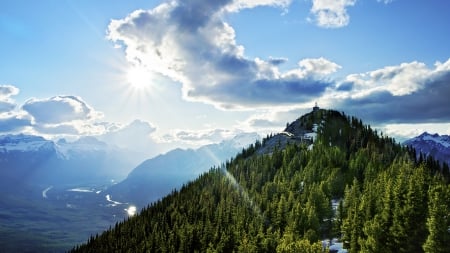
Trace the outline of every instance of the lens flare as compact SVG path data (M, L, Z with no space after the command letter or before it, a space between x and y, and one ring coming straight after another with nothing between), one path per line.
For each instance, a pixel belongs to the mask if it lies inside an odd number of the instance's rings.
M127 212L128 216L132 216L136 215L137 210L136 206L130 205L132 206L130 206L126 209L124 210Z
M254 212L256 214L261 217L262 217L262 213L260 209L257 205L250 197L248 194L248 193L237 181L232 174L227 171L225 167L222 167L221 169L225 176L237 191L242 197L246 203L248 203Z

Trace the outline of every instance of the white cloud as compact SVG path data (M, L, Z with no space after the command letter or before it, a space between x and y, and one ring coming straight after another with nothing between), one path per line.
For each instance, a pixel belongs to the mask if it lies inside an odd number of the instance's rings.
M196 148L206 144L217 143L225 139L228 139L240 133L245 132L239 129L204 129L202 130L174 130L167 134L162 137L160 141L167 143L176 143L179 145L186 147Z
M395 0L377 0L377 2L381 2L385 4L388 4L394 1Z
M437 123L450 122L450 108L449 104L450 90L450 58L446 62L442 63L439 62L435 63L434 68L428 68L424 63L418 62L403 63L396 66L390 66L361 74L353 74L348 76L342 83L338 84L336 90L328 92L322 99L330 102L334 107L354 115L358 115L373 122L394 123Z
M16 107L16 103L15 102L11 97L16 95L18 94L20 90L16 87L11 85L0 85L0 113L4 113L12 111Z
M309 58L301 60L298 64L299 68L295 70L292 70L284 74L284 77L288 77L293 78L291 77L302 78L314 78L319 79L328 75L334 73L339 70L341 66L322 57L318 58Z
M434 133L438 133L441 135L450 135L450 123L417 123L415 124L388 124L378 128L382 129L381 130L389 136L393 136L397 141L402 142L408 139L419 135L425 132Z
M321 77L325 74L332 72L332 68L326 69L323 64L309 65L305 63L319 63L306 59L301 62L299 68L282 72L277 66L286 60L262 59L250 59L246 57L244 47L236 42L235 30L224 19L223 14L228 11L259 6L277 6L281 7L289 5L290 1L201 1L187 0L164 3L151 10L146 11L140 10L132 13L122 20L112 20L108 28L108 38L114 42L122 44L127 58L130 64L138 65L182 83L183 97L188 100L200 101L214 105L221 108L267 107L281 104L288 104L306 102L322 94L331 83ZM332 63L322 58L320 60L329 67ZM303 73L302 75L288 75L288 73ZM317 78L313 74L320 74L321 78ZM316 67L321 69L312 69Z
M311 112L313 105L312 103L308 103L308 104L278 108L269 109L260 111L255 113L245 120L238 125L240 129L243 129L248 132L257 132L263 135L271 133L277 133L283 131L287 124L295 120L306 113Z
M26 114L10 113L3 113L5 114L0 114L0 132L16 132L21 131L26 127L28 127L32 125L31 121L31 117L28 117L30 116Z
M231 12L236 12L242 9L247 9L254 8L260 6L273 6L277 7L286 8L291 4L292 0L236 0L225 8Z
M96 121L103 117L102 113L95 110L90 106L81 98L77 96L56 96L45 99L39 99L33 98L28 100L21 106L21 110L19 113L27 114L31 121L32 128L38 133L53 135L58 135L62 134L71 135L92 135L99 134L105 131L104 127L95 124Z
M349 25L350 18L347 12L347 7L352 6L356 3L356 0L312 0L313 5L310 11L314 16L314 20L317 25L321 27L330 28L337 28Z
M316 23L317 26L327 28L339 28L344 27L348 25L350 21L350 17L347 12L347 8L355 5L358 0L311 0L313 4L309 12L313 15L313 18L308 18L309 21ZM395 0L376 0L380 3L389 4Z
M49 124L57 124L67 122L80 121L96 120L102 117L102 113L96 111L79 97L77 96L57 96L46 99L28 99L22 107L22 109L31 115L36 123Z
M8 98L10 97L18 94L20 90L16 87L11 85L0 85L0 99L4 98Z
M33 129L40 134L55 135L70 135L74 136L87 135L97 135L105 133L105 128L92 122L87 122L78 120L78 121L65 122L54 124L33 124Z
M55 135L70 135L74 136L85 135L97 135L106 131L105 127L96 123L96 121L102 118L103 114L95 110L79 97L75 96L57 96L45 99L39 99L33 98L26 101L20 108L16 109L16 104L10 97L19 94L19 89L10 85L0 85L0 132L11 132L26 131L33 134L44 134L48 136Z
M31 117L25 113L15 111L16 103L11 97L19 94L20 90L16 87L12 85L0 85L0 132L15 132L23 130L27 127L31 126Z
M450 66L449 61L443 64L439 63L435 63L435 69L430 69L423 63L415 61L408 63L404 63L394 66L389 66L376 70L360 74L352 74L346 77L343 83L352 83L354 86L351 93L353 98L363 97L375 92L386 91L395 96L402 96L410 94L424 88L427 82L437 76L441 72L450 70Z
M0 113L3 113L12 111L16 106L16 105L13 101L7 100L3 100L5 101L0 100Z
M153 144L151 134L156 131L156 127L149 122L144 121L140 120L135 120L129 124L123 126L119 126L115 124L107 127L107 132L102 135L98 136L99 139L110 144L115 145L119 147L140 150L144 151L146 149L151 148L148 144Z

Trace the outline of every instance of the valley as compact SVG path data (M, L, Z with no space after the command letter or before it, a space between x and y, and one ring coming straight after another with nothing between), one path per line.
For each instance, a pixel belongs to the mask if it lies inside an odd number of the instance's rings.
M64 252L71 248L75 242L82 242L94 234L104 230L128 217L126 210L130 205L124 204L112 204L102 192L111 184L102 185L83 185L77 188L60 186L46 188L42 192L38 191L25 193L10 193L3 196L0 200L0 243L4 252L16 252L19 247L21 252Z

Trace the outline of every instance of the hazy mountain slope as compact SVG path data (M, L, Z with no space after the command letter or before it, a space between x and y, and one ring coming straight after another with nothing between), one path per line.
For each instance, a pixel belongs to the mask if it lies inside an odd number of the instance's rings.
M112 147L94 137L85 137L71 143L63 139L55 142L37 136L22 135L0 136L0 215L0 252L63 252L69 249L75 244L81 242L90 235L97 233L126 218L129 214L126 210L135 208L130 204L117 202L106 189L113 184L110 179L124 178L134 166L128 165L129 151ZM214 164L231 157L245 145L259 138L256 134L244 134L224 143L206 146L196 150L175 150L166 160L158 158L155 163L163 169L152 175L159 177L149 179L160 186L153 184L153 190L167 189L167 191L155 192L155 198L160 198L168 193L175 187L195 178ZM187 171L181 170L175 165L183 153ZM143 179L146 172L137 170L135 177ZM149 202L142 201L144 207Z
M260 138L257 134L253 133L241 134L230 140L224 141L218 144L212 144L201 147L197 149L176 149L151 159L146 160L132 171L125 180L111 187L107 191L114 200L135 204L140 208L170 193L173 189L181 187L183 183L193 180L213 166L219 165L232 157L244 147L254 142Z
M128 171L136 165L128 160L125 151L113 148L92 137L86 137L73 142L62 140L56 142L37 136L20 134L0 136L0 252L63 252L69 249L75 243L80 242L89 235L103 230L118 221L126 217L125 206L114 206L108 201L102 191L111 184L111 179L120 179L125 177Z
M0 175L1 187L5 189L12 189L16 190L21 187L40 187L52 185L77 184L89 182L98 182L107 181L113 179L120 179L126 176L133 163L125 158L121 150L111 148L104 143L99 141L92 137L88 138L83 138L75 142L68 143L62 140L56 143L38 136L25 135L21 134L19 135L10 135L0 136Z
M295 122L299 126L301 121L317 124L317 135L312 148L308 150L307 143L300 144L291 136L293 144L286 143L281 149L276 147L268 153L259 153L266 143L270 143L270 138L254 145L240 153L223 167L212 170L144 210L140 214L121 223L99 236L92 237L87 244L75 248L73 252L110 252L114 251L155 252L322 252L323 248L320 239L337 237L345 241L344 246L352 252L366 251L371 252L420 252L438 249L445 253L449 251L450 239L447 235L450 220L443 214L450 209L450 186L441 178L434 176L439 170L434 163L417 165L411 149L400 146L392 138L378 136L376 132L354 117L348 117L335 111L320 110L303 116ZM306 124L304 129L313 131Z

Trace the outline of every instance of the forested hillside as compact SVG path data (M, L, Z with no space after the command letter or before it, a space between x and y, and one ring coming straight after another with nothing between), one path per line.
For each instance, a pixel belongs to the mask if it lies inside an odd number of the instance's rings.
M437 162L430 158L419 163L413 150L399 145L393 139L378 133L357 119L332 110L319 110L304 115L286 128L292 140L274 147L263 153L257 152L270 142L270 137L244 150L232 160L225 163L219 168L214 168L156 203L152 203L139 214L119 224L102 234L91 237L87 244L74 247L73 252L319 252L325 251L320 240L328 238L340 238L349 252L450 252L450 187ZM307 141L299 141L297 134L310 131L317 127L317 136L312 147Z

